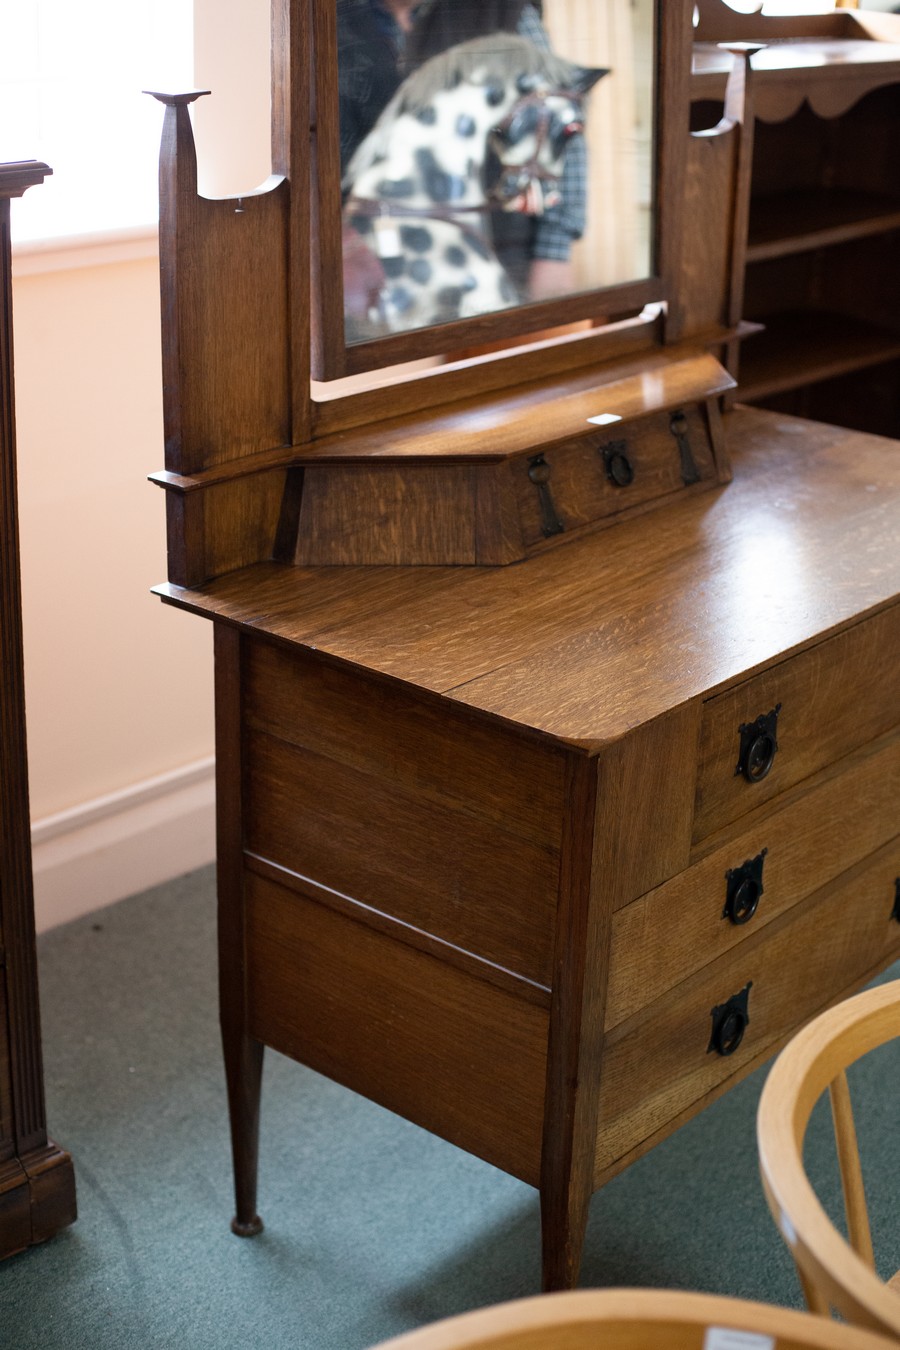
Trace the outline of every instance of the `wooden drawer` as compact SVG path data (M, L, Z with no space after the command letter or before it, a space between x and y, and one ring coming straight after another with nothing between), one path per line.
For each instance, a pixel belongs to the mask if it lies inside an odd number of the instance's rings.
M730 1078L746 1070L819 1009L851 989L900 953L900 924L892 916L896 877L900 868L900 837L687 981L608 1034L603 1058L599 1126L595 1158L595 1179L598 1184L608 1168L707 1097ZM711 1048L712 1012L749 986L749 1024L737 1049L724 1057Z
M884 733L900 721L900 606L893 607L707 701L701 727L693 838L699 840L858 747ZM779 706L776 728L777 749L768 772L757 781L750 781L738 767L742 741L741 726L752 727Z
M896 834L900 812L900 732L894 732L821 774L810 787L804 784L751 814L741 828L691 867L618 912L613 917L606 1027L613 1027L699 969L755 933L847 869L864 859ZM746 861L759 859L765 849L760 868L763 892L755 911L748 919L738 903L734 922L725 911L729 885L727 872L737 873Z
M520 460L514 466L523 542L530 546L551 537L684 489L679 443L671 429L672 414L667 412L608 427L545 451L542 455ZM684 409L687 443L700 482L708 482L718 477L705 410L695 406Z

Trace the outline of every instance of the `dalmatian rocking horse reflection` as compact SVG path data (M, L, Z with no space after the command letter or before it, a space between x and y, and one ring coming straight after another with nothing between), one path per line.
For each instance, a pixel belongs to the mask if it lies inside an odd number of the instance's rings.
M524 300L498 259L491 242L490 212L497 209L537 216L559 202L559 182L569 139L583 133L583 100L605 70L578 67L514 34L499 33L465 42L429 60L401 86L351 160L344 179L344 251L346 338L354 341L504 309Z

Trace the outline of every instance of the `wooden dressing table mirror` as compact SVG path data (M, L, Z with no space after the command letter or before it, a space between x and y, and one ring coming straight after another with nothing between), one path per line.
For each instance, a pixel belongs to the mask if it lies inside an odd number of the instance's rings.
M347 11L332 0L275 0L273 11L273 178L258 191L221 202L199 198L188 106L197 94L167 96L161 165L161 241L166 448L169 581L157 589L163 600L212 619L215 629L221 1014L235 1165L238 1234L257 1233L256 1164L263 1046L272 1046L540 1188L545 1288L576 1283L591 1192L773 1053L802 1021L900 954L896 901L900 612L896 538L900 461L891 442L748 409L720 410L734 383L724 364L740 334L741 223L747 212L747 51L736 50L721 123L690 136L691 2L625 6L612 55L576 37L592 5L546 0L543 17L553 60L530 51L522 74L518 34L496 37L506 74L482 50L439 52L413 92L403 85L380 117L412 119L406 171L395 167L395 144L361 147L342 135ZM555 300L500 258L498 211L519 199L517 229L531 238L566 187L572 144L596 166L617 161L616 128L644 121L646 161L624 165L634 192L608 199L612 265L598 262L604 181L589 186L583 230L594 239ZM485 103L493 108L478 182L500 194L476 204L451 135L481 135ZM571 107L580 75L560 64L574 31L579 62L601 71L585 106ZM434 271L456 266L458 281L421 304ZM390 165L372 188L359 166Z

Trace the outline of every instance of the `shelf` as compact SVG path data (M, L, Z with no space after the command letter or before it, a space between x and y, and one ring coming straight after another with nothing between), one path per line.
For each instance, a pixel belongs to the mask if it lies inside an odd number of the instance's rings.
M835 189L820 189L791 192L758 198L752 202L747 253L748 264L854 240L900 228L900 199L875 194Z
M738 398L747 401L760 399L900 357L900 333L847 316L818 310L784 312L766 318L764 332L747 340L741 350Z

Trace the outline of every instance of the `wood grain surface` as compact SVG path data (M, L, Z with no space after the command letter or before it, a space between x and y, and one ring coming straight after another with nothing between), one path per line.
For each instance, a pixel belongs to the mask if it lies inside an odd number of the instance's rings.
M282 887L250 874L246 878L249 1027L252 1035L530 1183L538 1183L546 1058L547 1012Z
M857 625L707 702L702 719L693 839L699 839L889 729L900 720L900 684L896 669L896 654L900 649L900 606L894 606ZM751 724L781 704L777 725L778 748L770 771L760 782L751 782L735 771L741 745L740 726Z
M741 818L731 835L695 864L616 913L613 923L606 1027L610 1028L674 986L677 982L740 943L894 836L900 816L900 734L893 732L881 742L834 766L814 780ZM746 924L734 924L723 915L727 873L766 849L763 867L763 894L756 913Z
M372 1350L550 1350L655 1350L703 1350L715 1343L712 1338L718 1331L721 1344L764 1350L885 1350L895 1342L856 1327L844 1326L823 1317L813 1318L799 1311L706 1294L641 1288L578 1291L557 1296L519 1300L453 1317L382 1342Z
M871 1267L865 1236L856 1251L824 1210L816 1193L816 1174L807 1175L803 1145L812 1109L825 1090L837 1083L835 1121L837 1130L845 1129L848 1101L843 1101L846 1069L874 1049L896 1039L900 1030L900 983L894 980L864 992L823 1013L802 1030L782 1052L767 1079L759 1105L757 1135L763 1187L772 1215L794 1258L810 1306L823 1309L835 1308L850 1323L880 1331L895 1342L900 1336L900 1312L894 1284L885 1284ZM852 1167L844 1182L858 1190L861 1181ZM845 1137L838 1150L841 1155L855 1148L855 1141ZM854 1207L863 1199L858 1193L851 1202Z
M243 662L244 724L374 778L414 797L497 825L541 848L558 849L564 805L565 762L562 753L528 739L509 735L504 728L473 721L465 709L424 698L414 692L364 674L321 663L313 655L266 641L247 642Z
M680 985L671 996L663 996L607 1035L596 1159L597 1173L710 1089L830 1001L835 991L894 955L900 947L900 925L891 918L895 880L900 862L900 836L815 894L797 912L789 912ZM726 1057L709 1050L712 1011L750 983L749 1024L738 1050Z
M289 568L270 563L238 572L197 590L160 586L161 597L198 613L258 629L335 659L449 696L474 709L594 753L627 730L689 701L726 688L892 602L900 590L900 555L896 547L900 500L900 459L893 444L880 438L755 410L737 409L725 418L735 466L735 481L721 490L674 503L648 521L640 517L512 567L495 569ZM889 698L896 687L896 655L882 654Z

